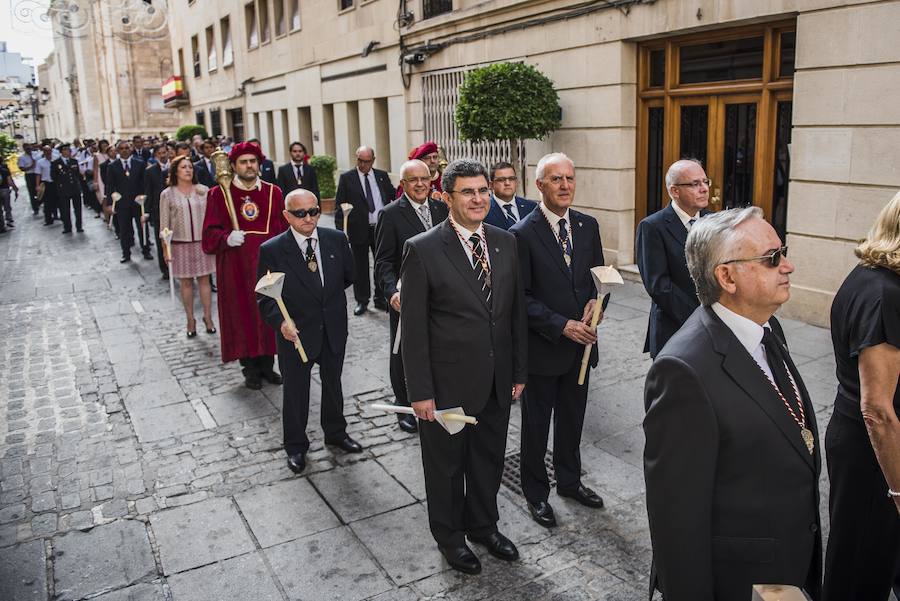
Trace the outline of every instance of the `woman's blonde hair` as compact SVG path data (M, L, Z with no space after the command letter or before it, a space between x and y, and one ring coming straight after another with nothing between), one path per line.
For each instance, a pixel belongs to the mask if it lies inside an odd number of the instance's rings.
M883 267L900 274L900 192L898 192L886 206L880 212L867 236L856 249L855 253L860 259L860 263L868 267Z

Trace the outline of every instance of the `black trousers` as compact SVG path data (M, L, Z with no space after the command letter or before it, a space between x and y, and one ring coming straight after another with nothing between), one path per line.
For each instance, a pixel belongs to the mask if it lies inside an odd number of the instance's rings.
M58 198L58 206L59 212L65 231L71 231L72 227L71 212L74 207L76 229L82 229L82 201L80 197L72 196L62 196Z
M131 253L131 248L134 244L135 228L137 229L138 237L142 253L149 253L149 246L145 238L143 225L141 223L141 210L139 205L133 201L119 200L116 204L116 214L118 226L118 230L123 257L130 257Z
M44 223L48 224L53 222L54 218L57 214L57 191L53 182L44 182L44 193L40 201L43 205Z
M452 436L436 422L418 421L425 480L430 530L437 544L443 547L456 547L464 545L466 534L482 537L497 531L498 512L497 498L502 476L510 408L501 406L493 393L482 412L476 416L479 425L465 427L462 431Z
M357 244L351 244L352 253L354 258L354 297L357 303L368 304L371 297L371 283L369 264L369 258L370 252L374 261L375 249L375 225L368 225L368 238L366 242ZM376 277L374 285L375 289L375 298L383 300L383 291L380 283Z
M25 173L26 186L28 191L32 210L36 215L38 211L41 203L41 201L37 199L37 173Z
M895 504L887 495L888 486L879 466L863 422L855 420L835 411L827 428L825 446L830 484L829 512L830 516L830 533L826 552L823 601L872 600L886 600L889 595L900 558L900 519Z
M159 236L160 225L158 221L153 220L152 227L154 239L158 243L157 252L157 259L161 274L166 275L169 273L168 266L165 261L163 244Z
M580 353L567 373L558 376L528 375L527 395L522 397L521 446L521 484L525 498L533 504L548 499L550 488L549 479L544 461L547 448L551 419L554 427L553 460L558 490L572 490L580 484L581 470L580 444L583 426L589 380L589 372L586 376L584 385L579 386L577 380L580 367Z
M242 372L246 379L260 379L266 373L273 372L274 362L274 356L265 355L254 357L240 358L239 362L242 367Z
M287 454L306 453L310 445L306 431L309 413L310 376L313 363L318 364L321 384L321 412L320 419L326 443L337 443L345 438L347 425L343 412L343 396L341 378L344 357L343 353L335 354L325 339L320 355L306 363L302 362L295 347L280 338L278 342L279 362L283 378L283 412L284 448Z
M390 337L389 354L389 373L396 404L406 406L410 406L407 394L405 375L402 358L402 353L393 354L393 350L396 338L399 321L399 313L390 308L389 313ZM402 414L398 414L398 419L405 416Z

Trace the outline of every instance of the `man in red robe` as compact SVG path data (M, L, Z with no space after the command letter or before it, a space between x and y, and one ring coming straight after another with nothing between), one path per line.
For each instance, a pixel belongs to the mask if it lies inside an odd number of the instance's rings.
M442 192L441 177L442 173L440 165L440 155L438 145L433 141L428 141L423 144L411 150L408 156L409 160L419 159L428 166L431 175L431 179L429 197L434 200L442 200L441 194ZM400 198L403 194L403 188L401 184L397 189L396 194L396 198Z
M282 384L282 377L273 369L276 346L273 332L261 318L257 306L255 290L259 248L266 241L285 231L288 226L282 214L284 207L282 193L278 187L259 179L259 166L266 159L258 145L247 143L234 145L229 156L235 175L230 183L231 203L237 217L238 229L234 229L221 186L213 187L208 194L202 242L204 252L215 255L218 290L218 308L221 337L222 362L240 361L246 386L254 391L262 388L262 378L273 384Z

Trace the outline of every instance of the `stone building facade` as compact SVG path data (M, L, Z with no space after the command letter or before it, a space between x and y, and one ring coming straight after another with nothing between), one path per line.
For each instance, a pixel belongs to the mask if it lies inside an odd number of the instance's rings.
M75 0L66 3L52 3L48 12L54 35L54 50L39 69L40 84L50 91L49 103L43 109L45 135L67 140L82 136L103 137L111 140L139 134L171 133L179 126L178 112L164 106L159 82L172 70L167 11L157 1L149 3L103 2L88 0Z
M179 108L181 122L203 121L212 132L259 139L276 161L286 161L289 141L302 140L315 153L335 154L341 169L352 166L352 151L360 142L375 146L378 166L396 174L409 148L426 139L437 139L451 159L467 153L489 161L509 154L503 144L468 145L457 140L452 117L458 85L469 68L500 61L521 61L536 66L554 81L563 107L562 127L544 140L526 142L529 181L538 157L551 150L566 152L576 162L579 189L576 205L599 218L607 261L623 267L633 264L636 222L667 203L662 178L667 163L686 155L702 159L712 179L717 208L756 203L783 234L797 268L787 314L825 325L835 290L854 263L852 248L900 184L900 104L884 100L895 97L900 79L900 0L614 0L586 4L569 0L405 0L399 4L382 0L266 0L209 2L182 0L171 3L172 74L183 78L188 103ZM535 186L529 183L526 194L536 198Z

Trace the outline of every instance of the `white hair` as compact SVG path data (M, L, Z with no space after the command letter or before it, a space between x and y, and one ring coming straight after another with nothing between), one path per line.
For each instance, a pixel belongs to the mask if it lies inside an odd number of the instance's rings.
M408 171L416 167L423 168L430 173L428 166L422 161L418 159L412 159L405 162L401 165L400 172L401 179L405 179Z
M723 210L700 218L692 227L686 241L685 252L688 269L696 287L697 295L702 305L709 306L718 301L722 293L722 289L715 274L716 269L726 258L743 234L735 230L738 226L751 219L764 219L763 211L759 207L752 206L748 207Z
M568 156L561 152L555 152L544 155L538 162L536 169L536 180L542 180L543 178L545 169L548 164L554 163L563 160L567 161L574 167L574 163Z
M668 169L665 178L666 189L670 199L674 199L671 193L671 189L677 182L684 171L693 166L700 166L702 169L702 163L696 159L682 159L673 163Z
M284 205L286 209L290 210L291 200L310 197L318 203L318 202L314 194L311 192L302 188L297 188L287 194L284 199Z
M358 159L360 153L365 152L371 152L371 153L374 159L375 153L374 149L368 146L363 145L359 147L355 150L355 155Z

